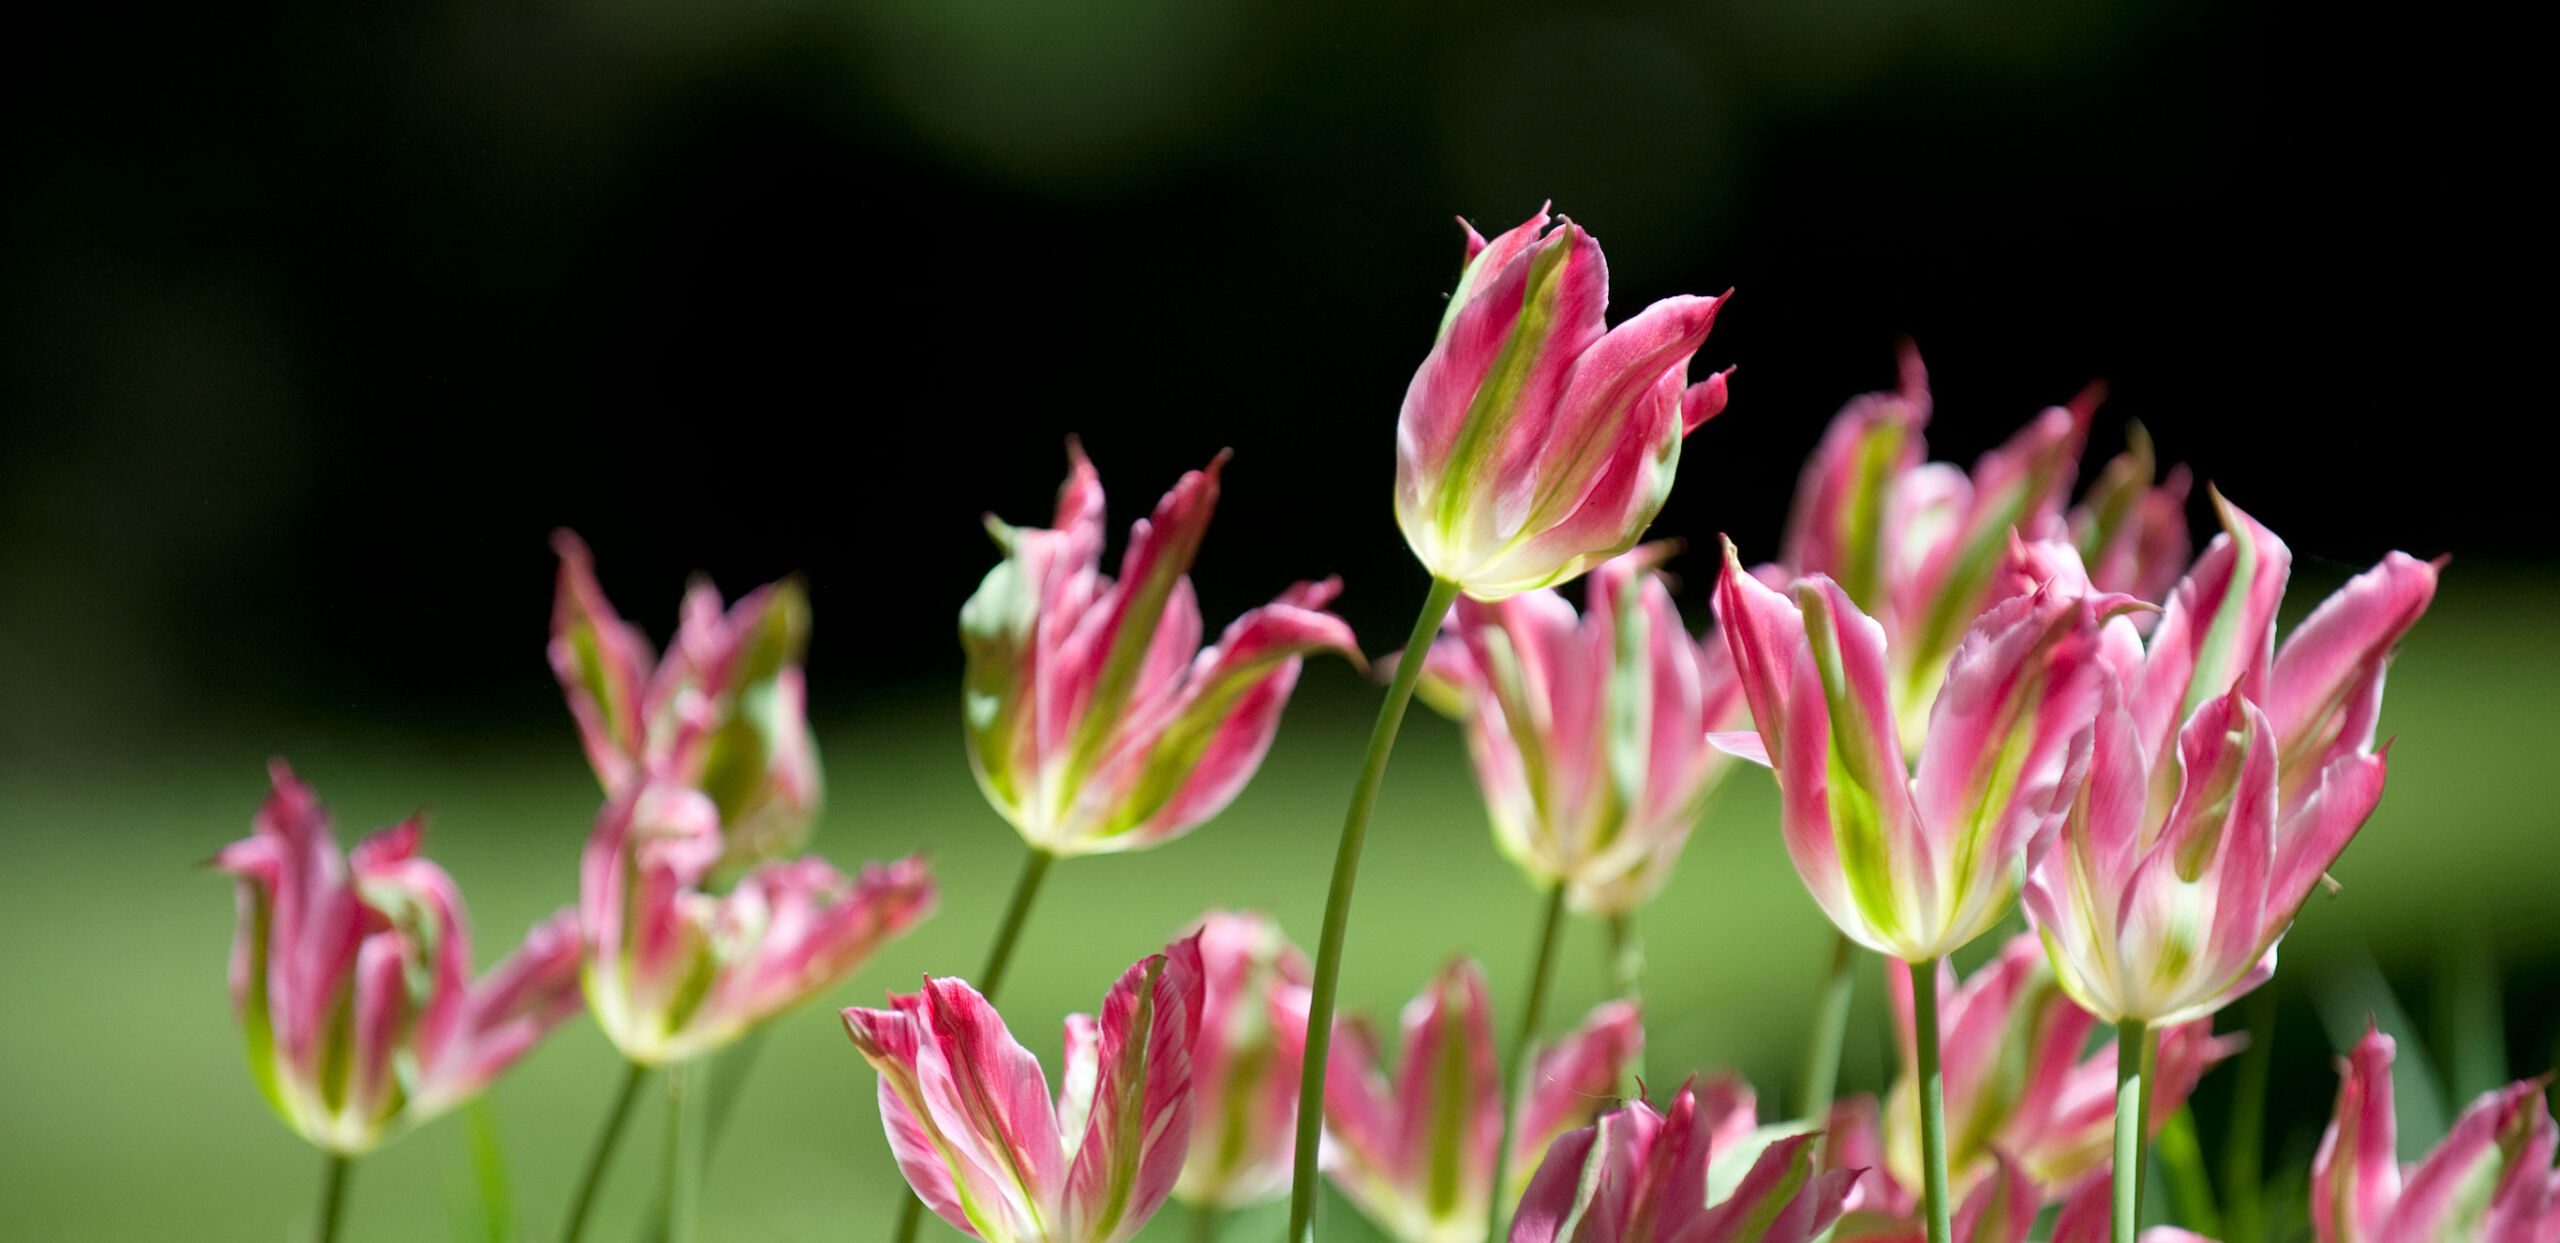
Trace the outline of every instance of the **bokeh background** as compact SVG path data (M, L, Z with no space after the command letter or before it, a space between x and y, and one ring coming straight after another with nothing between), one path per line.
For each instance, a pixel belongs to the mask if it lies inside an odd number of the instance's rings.
M584 532L623 611L663 637L689 572L734 590L800 570L819 617L811 673L832 798L818 846L841 862L930 849L948 892L943 913L829 1000L844 1005L977 960L1018 848L971 787L959 744L954 612L990 560L977 515L1043 516L1072 431L1092 448L1124 520L1222 446L1238 454L1197 582L1214 623L1305 575L1344 574L1347 613L1375 651L1394 643L1423 587L1388 516L1391 423L1460 259L1452 213L1504 228L1550 197L1607 243L1619 315L1672 292L1740 291L1700 360L1741 364L1733 410L1693 440L1660 533L1771 550L1799 461L1842 398L1889 381L1894 340L1915 337L1934 367L1939 455L1967 461L2038 408L2106 379L2095 458L2127 418L2292 540L2299 607L2391 546L2458 558L2395 674L2384 727L2401 737L2386 805L2296 930L2271 1001L2269 1169L2300 1166L2325 1114L2335 1042L2375 1010L2403 1033L2405 1138L2413 1148L2468 1094L2553 1062L2560 842L2546 790L2560 682L2547 482L2518 434L2543 326L2470 292L2525 283L2526 160L2477 156L2516 117L2498 43L2455 25L2202 0L1834 0L1469 7L1184 0L285 3L143 15L88 8L31 56L51 81L7 138L0 234L0 937L13 956L0 1047L0 1217L26 1239L276 1238L306 1216L319 1161L267 1117L244 1072L222 985L231 895L196 863L245 830L269 754L289 755L356 831L426 806L489 952L573 894L575 853L597 798L542 660L555 525ZM1036 916L1006 1010L1054 1063L1056 1022L1209 903L1261 906L1308 935L1375 688L1331 663L1313 668L1263 776L1221 821L1156 853L1061 868ZM1784 866L1766 783L1744 775L1648 916L1654 1077L1735 1065L1774 1095L1791 1078L1828 933ZM1387 1015L1452 953L1483 956L1507 1014L1530 949L1533 897L1492 851L1452 728L1417 715L1381 806L1345 989L1348 1004ZM817 1005L774 1038L709 1178L711 1239L867 1238L895 1201L867 1072ZM518 1233L548 1238L615 1072L599 1035L569 1026L493 1094ZM464 1118L418 1132L358 1170L353 1238L482 1238ZM619 1168L604 1238L635 1221L657 1158L647 1113ZM1871 970L1847 1080L1872 1089L1886 1072ZM1560 1013L1596 1000L1599 945L1577 929ZM2233 1084L2220 1074L2198 1104L2217 1161Z

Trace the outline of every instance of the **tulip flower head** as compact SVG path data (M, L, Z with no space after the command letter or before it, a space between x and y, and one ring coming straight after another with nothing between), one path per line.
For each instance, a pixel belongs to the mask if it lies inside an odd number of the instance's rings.
M1725 1154L1743 1152L1754 1130L1747 1093L1740 1098L1738 1114L1714 1092L1704 1097L1686 1084L1662 1113L1641 1100L1629 1102L1555 1141L1529 1183L1514 1220L1509 1243L1807 1243L1822 1236L1840 1216L1857 1172L1817 1172L1814 1136L1799 1134L1778 1137L1751 1158L1729 1190L1718 1185L1734 1164Z
M1142 849L1182 835L1227 807L1253 773L1269 746L1306 654L1329 649L1358 660L1356 641L1347 624L1322 609L1339 591L1339 582L1301 583L1233 622L1216 644L1202 649L1200 612L1187 574L1215 508L1222 457L1205 471L1187 473L1133 532L1116 581L1101 572L1105 518L1098 474L1074 444L1054 528L1013 527L989 517L989 528L1005 555L961 611L961 632L966 655L966 736L972 768L987 798L1036 850L1067 856Z
M1654 566L1667 549L1657 544L1604 563L1589 576L1589 606L1580 617L1556 591L1541 588L1488 603L1463 598L1431 650L1421 688L1427 701L1464 723L1473 764L1502 849L1541 889L1561 884L1576 911L1605 915L1627 912L1657 892L1728 765L1728 757L1704 743L1707 733L1734 725L1743 707L1730 656L1721 639L1692 640Z
M805 592L795 579L760 587L724 610L715 587L698 579L685 591L676 637L664 657L654 659L646 637L618 616L597 581L588 549L576 535L564 530L553 535L560 565L548 657L578 726L586 753L610 799L648 780L702 789L718 810L725 846L718 872L731 877L756 863L793 854L805 843L821 802L822 778L807 722L802 664L811 625Z
M1688 365L1726 299L1676 296L1653 304L1613 330L1606 326L1607 272L1600 246L1584 229L1540 212L1489 242L1467 228L1467 262L1430 352L1409 385L1397 429L1396 515L1409 546L1427 570L1481 601L1557 584L1633 547L1667 498L1684 438L1726 405L1726 374L1689 385Z
M699 791L666 784L641 784L605 805L582 857L580 919L588 951L583 979L589 1006L609 1039L632 1062L649 1067L684 1061L726 1045L754 1026L821 993L858 968L874 951L932 913L938 895L929 870L919 857L868 867L851 879L816 857L762 864L723 894L702 887L724 851L713 800Z
M2290 557L2274 534L2225 502L2225 528L2177 588L2145 644L2128 624L2111 623L2102 638L2088 780L2073 799L2054 846L2029 878L2025 899L2066 990L2100 1020L2174 1024L2211 1013L2267 978L2278 943L2309 894L2369 816L2383 792L2385 757L2373 748L2383 682L2391 651L2432 600L2438 567L2395 553L2330 597L2275 650L2274 625Z
M1502 1094L1482 972L1470 961L1448 966L1404 1011L1401 1059L1391 1079L1382 1066L1379 1041L1366 1024L1353 1018L1340 1024L1328 1064L1325 1108L1328 1133L1326 1173L1381 1231L1405 1243L1475 1243L1489 1230L1496 1154L1502 1128ZM1526 1176L1557 1137L1589 1122L1617 1093L1643 1042L1639 1012L1632 1003L1617 1000L1596 1008L1574 1032L1546 1047L1536 1060L1511 1151L1512 1186L1504 1189L1504 1204L1515 1199Z
M2462 1112L2439 1147L2405 1170L2397 1161L2391 1068L2395 1050L2394 1040L2371 1027L2349 1057L2340 1061L2341 1082L2334 1115L2314 1156L2310 1206L2316 1243L2399 1243L2404 1240L2481 1240L2487 1243L2528 1243L2560 1237L2560 1176L2553 1172L2554 1149L2560 1138L2544 1098L2548 1078L2521 1081L2482 1095Z
M1716 610L1754 718L1756 736L1718 740L1777 770L1789 856L1819 905L1844 934L1870 949L1915 963L1940 958L1989 929L2011 907L2022 866L2040 850L2079 784L2094 693L2095 642L2103 622L2132 603L2120 595L2082 595L2056 582L1999 602L1971 622L1941 678L1915 764L1906 764L1887 632L1830 579L1814 575L1782 594L1743 570L1729 542Z
M1309 969L1304 957L1269 918L1249 913L1212 912L1197 928L1205 984L1200 1033L1193 1052L1194 1102L1191 1143L1173 1196L1191 1205L1225 1210L1284 1196L1291 1173L1293 1132L1304 1044Z
M415 818L379 831L342 857L325 812L312 791L279 760L271 766L272 791L254 820L253 835L221 850L213 865L237 878L240 919L229 966L233 999L245 1032L252 1074L272 1108L299 1136L332 1153L354 1156L471 1098L577 1008L578 935L567 910L536 927L512 956L475 981L468 924L458 891L445 871L419 854L424 824Z
M891 1148L908 1183L927 1206L958 1230L989 1243L1121 1243L1137 1234L1174 1188L1193 1129L1193 1051L1204 1004L1203 966L1196 935L1130 966L1105 998L1099 1018L1077 1015L1067 1020L1062 1088L1054 1102L1038 1060L1012 1038L998 1012L962 980L928 978L919 994L893 996L890 1009L846 1008L842 1019L855 1046L880 1075L879 1101Z

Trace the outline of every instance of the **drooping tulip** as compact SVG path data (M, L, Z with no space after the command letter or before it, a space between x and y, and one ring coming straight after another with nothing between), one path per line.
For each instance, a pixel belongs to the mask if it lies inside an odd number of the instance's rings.
M2386 760L2372 745L2389 654L2431 601L2437 568L2396 553L2331 596L2274 651L2274 626L2290 557L2282 542L2235 507L2223 505L2226 528L2177 587L2146 643L2120 621L2103 635L2089 777L2073 801L2052 849L2029 876L2025 901L2066 989L2085 1008L2107 1022L2177 1023L2211 1013L2267 978L2278 942L2306 899L2373 810L2382 793Z
M1814 575L1782 594L1743 570L1729 541L1715 608L1754 719L1756 736L1720 737L1718 743L1773 765L1780 785L1786 844L1797 871L1831 921L1858 944L1914 964L1940 958L1989 929L2011 907L2021 867L2040 850L2079 784L2094 696L2096 641L2103 621L2129 604L2123 596L2079 594L2055 583L2003 600L1972 621L1939 683L1915 763L1906 763L1888 634L1828 578Z
M1940 965L1942 1052L1951 1182L1961 1193L2008 1161L2024 1180L2058 1194L2109 1159L2117 1052L2112 1041L2089 1047L2098 1022L2060 991L2037 937L2023 933L2011 939L1993 960L1959 982L1951 965ZM1921 1186L1910 982L1906 976L1888 974L1887 987L1899 1029L1902 1071L1888 1095L1883 1121L1880 1173L1890 1182L1886 1206L1907 1216ZM2206 1070L2237 1049L2236 1040L2216 1038L2206 1020L2163 1031L2150 1096L2150 1126L2156 1132L2182 1105Z
M1098 1018L1078 1014L1067 1019L1061 1088L1054 1102L1039 1061L1013 1038L997 1011L963 980L928 977L920 993L892 996L890 1009L846 1008L842 1018L854 1045L879 1074L879 1102L890 1145L906 1180L925 1205L962 1233L992 1243L1119 1243L1136 1235L1172 1192L1194 1125L1194 1046L1205 1002L1199 938L1190 936L1130 966L1106 996Z
M1461 721L1500 847L1542 890L1561 883L1575 910L1600 916L1624 913L1656 894L1728 765L1728 757L1705 744L1706 734L1738 724L1743 702L1722 640L1690 638L1655 566L1668 549L1654 544L1607 562L1590 574L1587 609L1580 615L1556 592L1542 588L1489 603L1463 599L1430 652L1421 691L1437 708Z
M1216 644L1202 649L1200 612L1187 574L1213 513L1223 456L1206 470L1186 474L1133 531L1117 581L1101 573L1105 519L1099 477L1080 448L1070 444L1070 468L1052 528L1013 527L989 517L988 526L1005 555L961 611L961 632L966 655L966 738L973 771L988 799L1034 848L1058 857L1142 849L1182 835L1225 808L1242 789L1269 746L1306 653L1330 650L1359 659L1350 627L1322 608L1339 592L1338 580L1299 584L1232 623Z
M1199 1035L1193 1051L1194 1103L1190 1148L1173 1194L1186 1204L1226 1210L1269 1200L1286 1194L1304 1033L1308 968L1303 956L1272 920L1254 913L1212 912L1197 928L1206 989Z
M578 1007L579 942L573 915L566 910L534 928L516 953L474 981L470 933L460 894L445 871L419 854L424 826L416 817L374 833L342 857L318 797L280 760L271 765L272 791L254 819L252 836L223 848L213 865L237 878L240 917L230 964L231 988L257 1086L281 1119L306 1140L337 1155L354 1156L471 1098Z
M850 879L816 856L762 864L721 894L703 887L724 851L718 815L710 797L679 785L642 783L606 804L586 846L581 865L580 923L587 947L584 983L589 1006L607 1036L630 1062L644 1066L670 1065L721 1048L749 1029L824 992L931 912L938 897L929 869L919 857L869 866Z
M1561 583L1634 546L1669 494L1684 437L1725 407L1726 374L1688 384L1688 367L1726 298L1678 296L1659 301L1612 330L1606 326L1607 270L1599 243L1569 219L1553 227L1543 210L1489 242L1467 229L1467 262L1431 350L1408 387L1398 425L1395 504L1398 523L1413 553L1434 576L1483 601Z
M2095 402L2094 389L2067 406L2048 408L1968 471L1949 463L1926 461L1923 433L1933 406L1918 351L1904 345L1899 389L1855 398L1840 411L1801 473L1776 577L1825 576L1883 628L1903 741L1916 746L1948 659L1973 620L2010 592L2000 571L2014 534L2033 539L2060 537L2068 527L2063 508L2084 446ZM2157 519L2177 520L2174 505Z
M1778 1137L1757 1154L1729 1191L1717 1186L1725 1149L1740 1144L1733 1118L1684 1085L1663 1113L1638 1099L1555 1141L1527 1186L1514 1221L1509 1243L1806 1243L1821 1236L1839 1218L1856 1172L1817 1172L1814 1137L1800 1134ZM1738 1129L1744 1135L1752 1129L1746 1116Z
M758 588L724 610L716 588L700 578L690 584L681 603L677 634L663 658L654 658L646 637L617 614L596 580L588 548L565 529L553 535L560 566L547 656L575 717L587 756L610 800L647 780L689 786L708 794L719 814L725 846L718 872L729 877L759 862L792 854L804 844L819 809L823 782L807 721L803 659L812 622L804 590L791 578Z
M2314 1156L2310 1206L2316 1243L2396 1243L2426 1240L2481 1240L2490 1243L2530 1243L2560 1237L2560 1178L2551 1167L2560 1136L2544 1099L2549 1077L2518 1082L2482 1095L2463 1111L2436 1149L2406 1170L2397 1161L2391 1068L2396 1046L2391 1038L2370 1027L2351 1055L2340 1062L2341 1084L2333 1117Z
M1502 1096L1483 976L1473 963L1460 961L1443 970L1404 1010L1402 1051L1392 1079L1382 1066L1379 1040L1363 1021L1345 1020L1335 1038L1326 1088L1327 1174L1380 1230L1405 1243L1472 1243L1487 1234L1502 1121ZM1577 1030L1545 1047L1534 1065L1512 1146L1507 1204L1555 1138L1590 1121L1620 1090L1623 1077L1642 1047L1643 1031L1635 1005L1615 1000L1594 1009Z

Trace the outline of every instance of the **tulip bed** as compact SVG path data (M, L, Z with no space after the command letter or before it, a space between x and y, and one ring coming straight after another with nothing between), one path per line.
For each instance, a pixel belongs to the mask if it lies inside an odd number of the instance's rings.
M905 1187L846 1208L865 1234L1118 1243L1172 1209L1199 1235L1349 1236L1351 1220L1412 1243L1890 1240L1997 1243L2253 1238L2299 1215L2321 1240L2560 1238L2559 1135L2533 1079L2465 1103L2439 1143L2399 1161L2391 1037L2353 1038L2327 1131L2281 1208L2252 1173L2206 1173L2187 1097L2249 1051L2234 1006L2275 975L2279 944L2382 800L2390 757L2378 736L2385 668L2434 600L2441 565L2394 553L2307 608L2282 539L2219 490L2204 498L2140 436L2077 487L2099 409L2094 392L2043 412L1970 468L1927 460L1931 398L1916 352L1896 389L1851 401L1806 467L1783 546L1707 557L1685 620L1648 534L1687 440L1729 404L1729 372L1688 379L1724 299L1669 298L1610 328L1598 243L1545 213L1488 241L1468 230L1465 269L1398 423L1395 516L1432 583L1403 652L1380 652L1327 610L1339 583L1302 582L1211 636L1191 592L1222 463L1183 476L1108 558L1101 473L1075 445L1049 526L989 521L997 565L961 609L963 754L988 807L1019 834L1016 871L972 853L966 893L922 854L840 870L807 850L826 783L805 710L809 608L789 581L726 603L705 583L688 592L664 653L613 608L584 544L564 533L548 657L602 796L561 901L511 955L475 951L462 890L423 854L414 816L342 850L318 795L279 760L250 834L214 856L240 893L230 984L258 1091L324 1158L313 1230L324 1240L364 1234L360 1187L375 1150L443 1114L468 1111L476 1218L496 1236L518 1232L502 1126L474 1097L582 1011L618 1052L560 1213L559 1236L732 1237L709 1178L754 1130L762 1051L815 1000L919 928L941 929L921 988L846 1010L825 1109L874 1114ZM1387 689L1356 767L1320 918L1250 911L1284 871L1316 867L1306 832L1272 844L1261 876L1185 873L1193 909L1144 935L1092 913L1153 854L1227 813L1262 767L1308 660L1366 661ZM1346 978L1376 998L1381 935L1429 936L1429 922L1372 919L1357 887L1373 820L1386 857L1413 816L1376 817L1409 701L1455 718L1499 855L1521 875L1501 942L1409 976L1400 1015L1336 1011ZM1755 999L1710 991L1661 908L1721 903L1746 916L1734 941L1799 960L1802 1020L1778 1080L1686 1061L1716 1009ZM1007 987L1065 930L1120 937L1056 1044L1018 1019ZM1765 842L1757 869L1683 862L1701 825ZM864 802L866 853L903 854L893 780ZM647 1180L636 1223L599 1218L615 1181ZM1876 1054L1858 1094L1836 1090L1856 1046ZM1045 965L1043 998L1079 992Z

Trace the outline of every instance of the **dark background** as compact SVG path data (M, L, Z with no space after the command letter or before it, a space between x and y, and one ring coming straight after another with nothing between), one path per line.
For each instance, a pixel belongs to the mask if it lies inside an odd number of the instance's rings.
M832 798L820 846L840 861L933 849L946 908L829 1002L975 961L1018 848L971 793L957 740L955 611L992 559L977 516L1044 521L1070 432L1084 436L1124 522L1224 445L1237 452L1197 581L1213 627L1298 577L1342 573L1349 616L1374 654L1396 643L1424 586L1391 522L1392 424L1461 259L1453 213L1502 229L1550 197L1609 247L1616 319L1669 294L1738 289L1699 366L1741 365L1731 410L1692 439L1656 533L1771 552L1801 460L1843 398L1891 382L1895 340L1915 337L1934 369L1937 455L1967 462L2039 408L2106 380L2091 468L2132 420L2293 543L2296 611L2388 548L2457 556L2443 598L2394 673L2392 796L2291 939L2261 1022L2275 1015L2268 1168L2299 1168L2327 1111L2330 1056L2372 1011L2404 1038L2404 1158L2471 1092L2553 1063L2560 851L2547 785L2560 672L2544 392L2547 197L2525 192L2547 149L2537 45L2452 11L2258 3L1894 0L1449 6L1135 1L403 1L55 12L81 28L18 38L0 224L0 934L31 1021L0 1024L0 1177L8 1218L45 1237L266 1237L306 1207L306 1158L248 1091L218 980L230 909L219 882L183 867L243 830L268 753L290 753L356 830L433 803L439 853L473 897L483 956L567 896L593 795L542 658L556 525L583 531L623 612L663 639L688 572L731 590L799 569L819 618L810 674ZM1029 1045L1206 901L1263 906L1305 937L1374 690L1315 665L1262 778L1217 826L1149 855L1077 866L1044 908L1008 1011ZM1766 784L1745 775L1648 916L1656 1073L1735 1064L1782 1100L1829 935L1785 868ZM1530 898L1487 842L1453 730L1417 716L1383 801L1345 999L1387 1013L1449 952L1471 951L1516 990ZM710 1189L719 1238L815 1238L895 1198L863 1074L818 1005L779 1032ZM613 1071L600 1037L577 1023L497 1091L530 1236L555 1220ZM361 1176L354 1211L363 1237L443 1238L470 1185L458 1122L397 1146ZM1867 973L1846 1086L1883 1085L1874 972ZM2198 1101L2208 1152L2224 1153L2238 1073L2217 1072ZM1588 1004L1595 973L1568 970L1561 1006Z
M1125 1L1098 5L503 3L301 4L89 18L92 38L29 51L65 72L21 132L0 222L0 575L8 649L0 742L24 757L233 714L390 713L476 724L556 712L537 665L553 525L582 529L629 613L650 619L695 569L733 589L796 568L811 577L822 626L822 709L908 681L938 691L957 670L951 613L990 558L975 516L1045 514L1066 433L1087 438L1124 517L1222 445L1238 450L1211 557L1255 570L1202 582L1218 617L1301 575L1342 572L1360 631L1388 643L1420 587L1387 512L1393 418L1460 262L1453 213L1504 228L1550 196L1609 246L1617 317L1668 293L1740 290L1700 363L1741 365L1733 409L1692 444L1660 532L1771 547L1800 458L1843 397L1890 381L1893 340L1915 336L1936 369L1935 449L1962 461L2094 377L2112 385L2092 459L2130 417L2317 559L2360 565L2387 547L2539 562L2551 554L2535 456L2507 451L2545 328L2462 287L2520 272L2521 161L2467 156L2499 112L2473 89L2501 78L2476 33L2252 4L1892 0L1469 9Z

